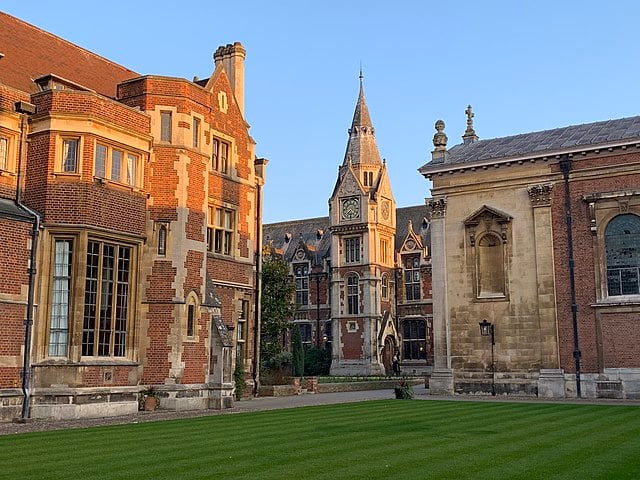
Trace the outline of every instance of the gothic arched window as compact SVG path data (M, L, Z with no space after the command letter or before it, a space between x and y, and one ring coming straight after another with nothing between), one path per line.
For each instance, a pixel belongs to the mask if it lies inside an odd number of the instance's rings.
M625 214L614 217L605 228L605 243L608 296L633 295L640 294L640 217L632 214Z

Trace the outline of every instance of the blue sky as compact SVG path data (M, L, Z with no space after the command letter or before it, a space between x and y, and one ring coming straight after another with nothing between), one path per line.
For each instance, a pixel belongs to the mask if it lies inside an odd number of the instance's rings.
M269 159L264 207L265 222L327 215L327 202L343 157L358 90L358 70L363 63L365 92L381 155L386 157L397 206L419 205L430 195L429 184L416 170L429 160L436 119L444 119L450 147L459 142L466 126L464 111L468 103L474 105L476 133L484 139L640 114L640 90L638 86L640 2L634 1L414 1L224 1L197 2L135 1L123 2L0 0L0 9L143 74L204 78L213 71L212 54L219 45L241 40L247 51L245 103L245 115L257 144L257 154Z

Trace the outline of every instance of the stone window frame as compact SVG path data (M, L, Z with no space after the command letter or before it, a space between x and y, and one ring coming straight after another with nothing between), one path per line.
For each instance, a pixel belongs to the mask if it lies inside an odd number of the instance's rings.
M43 296L43 317L47 319L45 328L37 332L35 340L38 345L34 350L38 358L55 360L66 359L73 362L133 362L136 357L136 347L133 342L137 320L138 293L136 287L139 277L138 262L143 242L138 238L88 229L79 230L73 227L59 227L48 232L45 242L47 248L51 253L41 267L45 271L48 284ZM113 332L110 336L109 355L83 355L83 331L88 298L87 279L88 248L91 242L106 244L129 249L128 285L126 310L127 314L125 329L122 339L122 355L114 355ZM67 355L49 355L51 331L51 320L53 312L52 297L54 271L55 245L57 240L73 240L71 286L69 301L70 305L68 325ZM114 286L114 297L118 291ZM98 314L95 325L99 325ZM102 277L104 272L99 272ZM114 281L119 280L115 276Z
M16 156L17 158L16 150L18 146L17 136L9 131L6 131L0 128L0 173L15 174L16 170Z
M67 357L69 350L70 331L73 316L73 290L75 275L74 269L77 262L74 258L74 251L77 240L72 236L61 235L52 237L51 246L52 251L51 258L51 279L49 309L48 316L47 357ZM61 258L59 254L65 253L69 256L66 260L68 271L64 276L59 270ZM55 297L64 297L64 292L60 290L59 280L65 278L67 283L66 294L66 299L64 303ZM58 246L64 243L69 244L67 252L59 251ZM66 312L63 319L63 311L66 303ZM64 344L62 340L64 336Z
M484 205L463 221L465 232L465 242L467 246L467 263L471 268L474 302L509 301L509 258L512 240L512 223L513 217L495 208ZM481 284L482 278L481 272L482 264L479 247L486 239L495 239L500 250L499 254L502 262L502 274L501 279L502 291L483 293Z
M233 161L232 157L233 147L233 142L227 138L223 138L217 134L213 134L211 141L211 165L212 171L225 175L231 175ZM226 151L226 156L222 156L222 152Z
M160 110L160 129L159 136L160 142L171 144L173 141L173 112L170 110Z
M295 262L292 267L294 276L296 303L298 305L309 305L309 271L310 273L309 262Z
M202 143L201 139L202 133L202 119L194 115L192 119L192 144L193 148L198 149L200 148Z
M185 303L184 337L186 341L190 341L192 342L197 340L198 321L199 317L198 313L199 311L199 305L198 296L195 291L191 290L187 296Z
M362 240L360 235L354 236L344 237L343 241L344 247L344 255L345 263L350 264L356 264L361 262L362 256Z
M420 254L413 253L411 254L402 255L402 269L404 293L405 301L412 302L422 300L422 291L420 262L421 264ZM417 299L415 294L417 290Z
M84 148L84 140L82 135L70 133L57 135L56 142L56 152L54 166L54 172L56 175L79 176L82 171L82 161L83 157L82 153ZM68 165L69 158L65 159L66 154L68 154L66 147L70 142L75 142L75 155L73 169Z
M249 300L245 299L240 299L239 301L240 307L238 313L238 317L236 333L236 361L243 362L246 356L249 313Z
M421 316L422 317L406 317L401 320L402 344L402 360L426 362L428 355L428 341L429 335L428 326L428 322L426 318ZM424 332L424 336L422 337L418 334L414 337L410 335L408 339L406 333L408 327L411 334L411 325L418 325L419 321L423 324ZM422 352L422 355L419 354L416 359L412 355L407 357L407 343L412 351L417 346L418 352ZM420 350L421 342L423 348Z
M589 222L589 229L592 234L596 291L596 304L609 304L640 303L640 294L620 295L609 295L608 288L605 234L607 227L614 218L624 214L633 214L640 217L640 190L619 190L621 191L600 192L582 197L586 205Z
M143 154L128 148L108 142L96 139L94 151L94 177L102 182L114 183L136 189L140 189L142 184L143 158ZM121 155L117 178L114 178L114 152L120 152ZM104 150L104 158L101 159L102 164L99 169L99 159L98 154L102 147Z
M361 311L360 304L360 278L358 274L354 272L351 272L346 275L345 282L346 314L351 315L359 315Z
M214 204L208 206L207 231L207 235L206 240L208 253L225 256L225 258L234 258L236 254L235 250L238 215L237 209L231 206ZM224 219L228 212L231 216L231 226L227 225ZM220 248L218 248L216 239L219 232L220 234ZM217 211L220 211L220 222L218 222Z
M382 274L381 279L381 296L382 300L389 300L390 298L390 277L389 273L386 272Z

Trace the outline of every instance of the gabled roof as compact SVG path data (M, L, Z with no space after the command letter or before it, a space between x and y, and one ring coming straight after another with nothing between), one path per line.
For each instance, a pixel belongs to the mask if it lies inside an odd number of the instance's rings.
M395 247L396 251L400 251L405 240L409 233L409 222L411 222L414 233L420 238L422 245L430 247L430 208L426 205L416 205L418 206L405 207L396 209L396 226Z
M624 118L571 126L536 132L485 140L480 140L466 144L458 144L448 150L448 155L444 163L430 162L419 169L422 174L441 169L446 165L495 160L504 160L572 152L619 143L632 143L640 140L640 116Z
M4 56L0 61L0 83L28 93L35 93L39 89L32 80L50 74L64 78L109 97L115 97L117 84L125 80L139 76L139 74L76 45L3 12L0 12L0 51Z
M353 164L358 164L381 165L380 156L375 138L375 131L372 124L364 95L361 76L359 95L355 110L351 127L349 130L349 138L343 163L343 167L350 162Z
M300 240L308 246L311 252L316 248L316 237L318 230L323 231L319 245L318 254L320 259L329 257L331 244L330 223L329 216L281 222L263 225L263 238L265 244L271 244L273 248L280 252L287 261L291 260L299 244ZM414 233L419 236L423 246L430 246L430 211L428 205L419 205L417 206L405 207L396 209L396 223L395 250L399 251L409 231L409 221L411 221Z

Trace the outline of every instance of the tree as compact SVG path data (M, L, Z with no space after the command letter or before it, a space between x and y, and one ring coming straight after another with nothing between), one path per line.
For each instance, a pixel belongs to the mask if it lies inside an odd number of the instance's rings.
M304 353L301 334L299 326L296 325L293 329L292 340L293 368L293 375L296 377L302 377L304 372Z
M282 349L280 340L282 336L291 326L290 320L296 308L293 300L295 292L295 286L289 272L289 265L281 258L267 253L263 256L262 277L262 296L261 303L262 307L261 344L262 358L266 359L273 355L280 353Z

